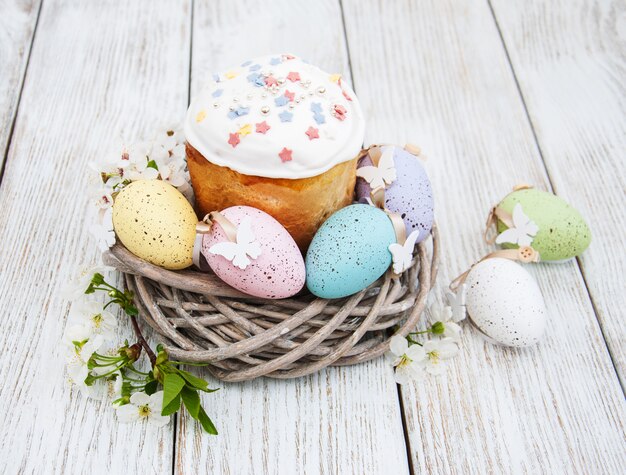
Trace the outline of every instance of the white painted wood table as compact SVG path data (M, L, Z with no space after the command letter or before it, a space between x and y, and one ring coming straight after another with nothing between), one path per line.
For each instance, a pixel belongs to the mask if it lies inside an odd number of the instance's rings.
M626 465L626 352L625 233L626 141L626 5L623 1L563 0L298 1L196 0L165 1L0 0L0 157L3 161L0 189L0 468L3 473L403 474L408 473L624 473ZM164 118L182 119L189 99L206 73L263 53L290 51L352 79L368 119L367 143L416 141L429 157L427 168L434 185L443 252L437 296L451 279L489 249L480 238L487 210L516 183L528 182L562 196L582 212L593 228L593 244L579 260L560 265L538 265L531 268L546 298L550 319L548 335L538 346L521 351L486 345L470 327L464 333L462 350L445 377L399 388L394 384L391 367L382 360L351 367L330 369L295 381L259 380L242 384L221 384L222 390L203 399L221 435L208 437L184 414L164 428L118 424L109 406L87 400L66 385L60 341L69 306L58 293L80 263L94 262L98 254L86 231L89 225L85 195L87 164L120 135L137 138ZM132 334L125 324L119 338Z

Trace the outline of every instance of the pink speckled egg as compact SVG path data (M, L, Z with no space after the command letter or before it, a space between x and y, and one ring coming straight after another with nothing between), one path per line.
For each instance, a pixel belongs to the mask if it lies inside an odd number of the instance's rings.
M300 291L304 285L306 276L304 260L293 238L281 224L267 213L252 207L244 206L233 206L225 209L220 213L239 228L242 221L252 232L251 239L246 240L238 234L237 243L231 243L219 223L214 224L210 233L203 236L202 253L215 274L229 285L247 294L258 297L274 299L286 298L294 295ZM238 253L239 257L232 258L232 252ZM243 260L245 268L241 268Z

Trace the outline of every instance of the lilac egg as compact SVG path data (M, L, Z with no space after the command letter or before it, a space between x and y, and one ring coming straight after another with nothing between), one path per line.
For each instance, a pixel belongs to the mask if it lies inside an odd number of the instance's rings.
M407 235L416 230L420 231L417 242L424 240L429 234L432 227L434 216L434 200L430 181L419 159L414 155L399 147L393 146L382 146L381 150L384 154L387 149L393 149L393 159L396 172L396 179L391 184L386 186L385 193L385 207L389 210L402 216L407 230ZM356 197L359 202L364 202L370 197L371 187L365 179L358 177L356 187ZM358 164L358 168L373 165L369 156L365 156Z

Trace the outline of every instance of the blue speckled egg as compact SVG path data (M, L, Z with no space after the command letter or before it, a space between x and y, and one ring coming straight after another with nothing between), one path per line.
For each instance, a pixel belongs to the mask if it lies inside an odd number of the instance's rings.
M385 153L389 148L393 149L393 158L397 179L385 188L385 207L391 211L401 215L406 225L407 235L414 231L419 230L418 242L424 240L429 234L433 224L434 214L434 202L431 183L419 158L400 147L390 145L381 147L381 151ZM359 177L357 181L356 192L357 200L361 202L370 197L371 187L364 179ZM357 167L372 166L372 162L369 156L364 156Z
M388 249L389 245L397 241L390 218L381 210L373 206L362 204L354 204L336 212L319 228L312 241L306 256L306 283L309 290L316 296L329 299L344 297L358 292L377 280L391 266L392 256Z

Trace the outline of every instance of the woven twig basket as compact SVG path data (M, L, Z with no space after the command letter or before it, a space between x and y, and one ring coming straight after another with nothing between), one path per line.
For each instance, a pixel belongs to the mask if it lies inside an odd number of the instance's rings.
M127 286L134 292L139 313L155 331L173 359L182 361L207 363L211 373L223 381L242 381L264 376L276 378L295 378L315 372L330 365L351 365L379 357L389 349L390 328L399 326L395 334L405 335L416 326L437 273L438 251L438 234L435 226L432 232L432 253L428 253L428 241L418 244L411 268L395 279L390 272L359 293L343 299L328 300L316 298L307 293L289 299L273 300L250 297L225 284L213 274L190 271L169 271L143 261L118 243L104 255L104 261L124 273Z

